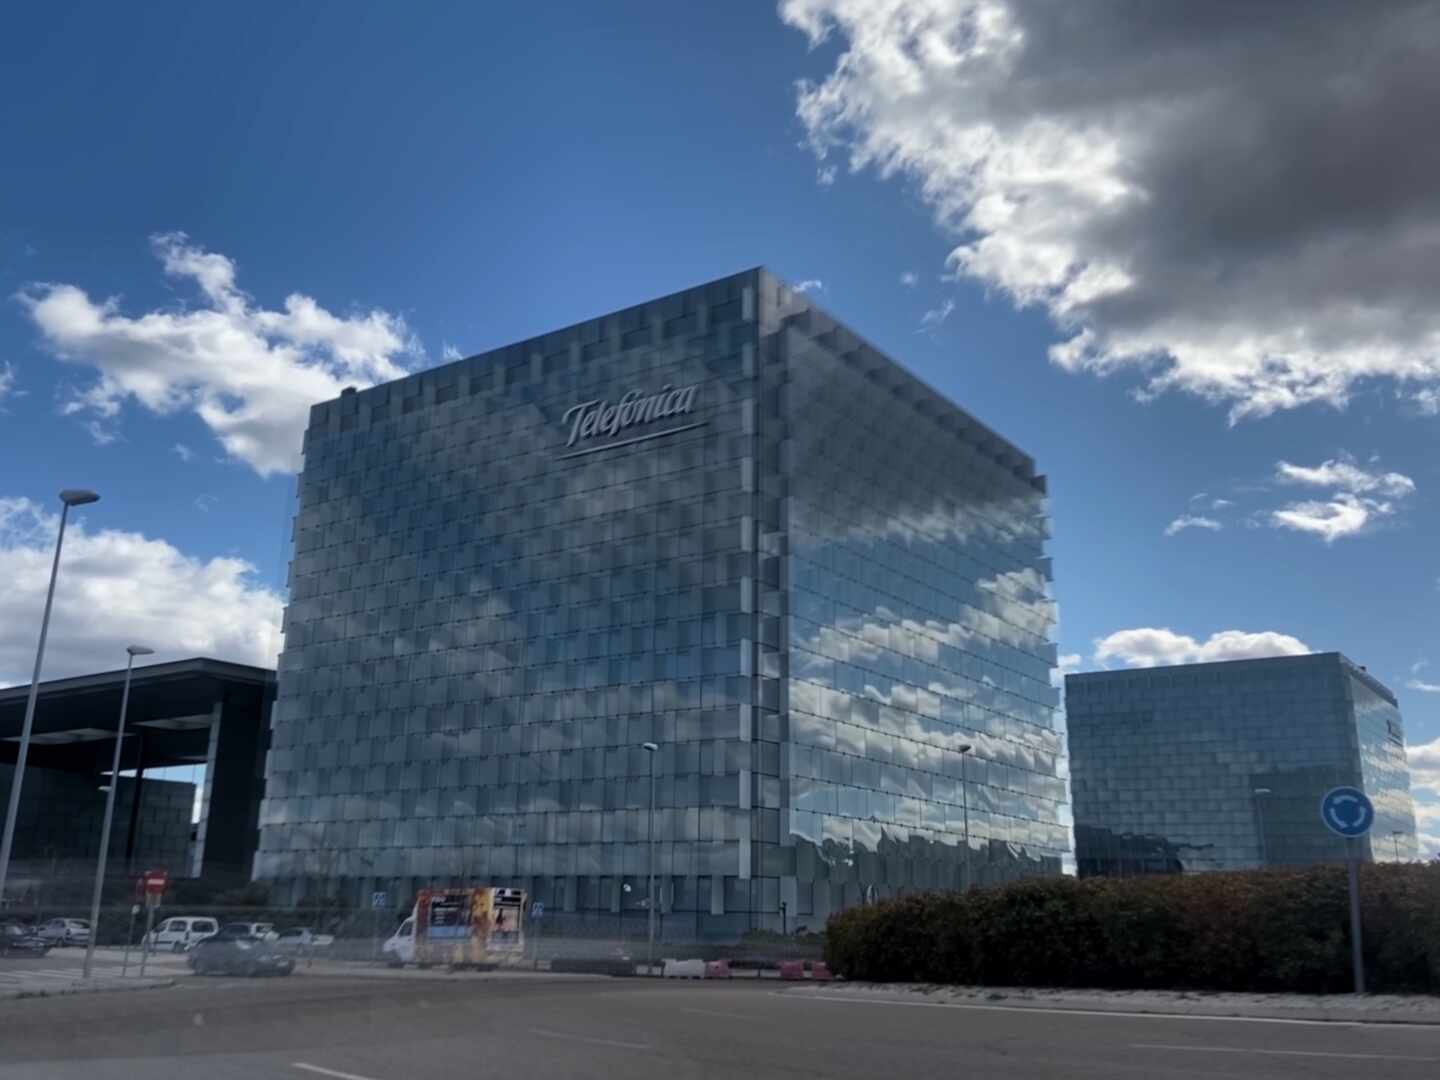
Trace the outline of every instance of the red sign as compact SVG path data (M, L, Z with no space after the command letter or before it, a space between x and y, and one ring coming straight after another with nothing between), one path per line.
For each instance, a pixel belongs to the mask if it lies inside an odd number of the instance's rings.
M144 894L148 897L153 896L157 897L163 895L168 885L168 872L164 870L148 870L143 873L141 880Z

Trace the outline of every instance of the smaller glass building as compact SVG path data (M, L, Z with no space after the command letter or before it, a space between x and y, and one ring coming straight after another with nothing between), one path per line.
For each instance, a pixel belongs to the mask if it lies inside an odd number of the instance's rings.
M1338 652L1297 656L1068 675L1066 689L1077 868L1080 876L1110 876L1313 864L1343 860L1346 844L1321 823L1318 807L1325 792L1338 784L1360 786L1375 804L1378 819L1362 847L1364 859L1386 861L1416 857L1415 823L1401 718L1393 693Z

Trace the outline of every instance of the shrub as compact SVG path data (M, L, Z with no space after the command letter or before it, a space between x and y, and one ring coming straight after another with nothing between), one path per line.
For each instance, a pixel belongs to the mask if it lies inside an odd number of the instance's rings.
M1351 987L1348 900L1344 867L1322 866L1300 870L1259 871L1119 879L1031 879L967 893L913 895L847 910L830 918L825 938L825 958L836 972L852 979L1020 986L1050 986L1136 989L1165 987L1238 991L1347 992ZM1361 867L1362 916L1368 985L1371 990L1440 993L1440 865L1381 865Z

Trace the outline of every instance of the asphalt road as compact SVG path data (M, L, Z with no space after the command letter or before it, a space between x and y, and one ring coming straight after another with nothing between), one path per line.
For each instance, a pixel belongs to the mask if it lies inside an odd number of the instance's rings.
M963 1073L979 1077L1149 1078L1215 1077L1395 1080L1440 1076L1440 1028L1079 1014L995 1006L982 1008L846 1001L841 986L822 991L784 990L771 983L686 983L544 975L500 975L401 979L299 975L285 980L185 979L169 989L0 1002L0 1080L140 1080L270 1078L289 1080L414 1080L418 1077L625 1077L629 1080L687 1077L943 1077Z

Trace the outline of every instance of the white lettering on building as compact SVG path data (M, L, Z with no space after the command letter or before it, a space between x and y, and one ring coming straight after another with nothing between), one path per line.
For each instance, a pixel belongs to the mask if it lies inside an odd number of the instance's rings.
M667 384L658 393L648 394L638 390L629 391L614 403L599 398L574 405L565 412L562 421L569 428L567 447L595 437L612 437L631 427L650 423L665 418L693 413L697 385L675 388Z

